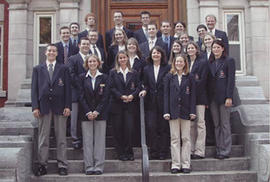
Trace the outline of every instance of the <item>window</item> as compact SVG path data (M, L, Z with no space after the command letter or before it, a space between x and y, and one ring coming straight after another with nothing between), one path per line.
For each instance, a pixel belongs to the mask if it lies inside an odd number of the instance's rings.
M225 10L224 13L224 18L225 18L224 22L225 27L224 28L227 33L228 37L229 43L230 56L234 58L235 59L236 71L237 74L245 74L245 48L244 39L245 35L244 28L243 11L239 10Z
M33 67L34 66L46 60L45 51L47 44L53 43L55 40L55 13L47 13L37 12L39 13L35 13L34 36L34 63Z

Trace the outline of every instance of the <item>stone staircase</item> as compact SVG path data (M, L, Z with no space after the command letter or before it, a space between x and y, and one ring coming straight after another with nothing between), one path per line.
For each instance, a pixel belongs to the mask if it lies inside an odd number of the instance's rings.
M223 160L214 159L215 146L206 146L206 158L201 160L191 160L192 170L191 174L172 174L169 172L170 168L170 160L150 160L150 182L168 182L166 181L188 182L269 182L269 174L270 164L266 163L270 161L269 124L269 103L264 97L256 77L247 76L237 77L237 86L242 105L235 107L231 115L232 133L233 145L232 147L231 158ZM117 160L110 128L108 128L108 135L106 141L106 157L104 174L99 176L86 176L83 171L83 150L74 150L71 145L71 137L67 139L68 146L69 176L59 176L57 173L56 150L53 135L51 138L48 172L50 174L40 177L36 177L31 173L32 163L32 138L34 129L36 124L33 119L30 107L18 107L26 104L30 99L24 98L14 105L11 104L7 107L0 109L0 182L62 182L89 182L93 181L98 182L126 182L141 181L141 151L139 147L134 148L135 157L135 161L128 161L124 162Z

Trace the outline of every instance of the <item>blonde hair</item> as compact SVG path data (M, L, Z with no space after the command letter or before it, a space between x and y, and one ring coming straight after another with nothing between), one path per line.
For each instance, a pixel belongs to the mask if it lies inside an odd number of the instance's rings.
M124 37L123 41L123 45L125 45L125 47L128 39L128 38L124 30L122 29L115 29L113 33L112 40L112 44L110 45L118 45L118 43L115 38L115 32L119 30L120 31L123 33Z
M205 44L204 39L207 35L209 36L214 40L212 41L216 40L215 34L214 36L212 33L207 32L202 40L202 47L201 48L204 52L206 49L206 48Z
M171 68L170 73L172 74L176 74L177 72L177 70L175 66L176 59L180 57L184 59L185 65L183 69L183 73L186 74L190 73L189 72L189 66L187 56L183 54L181 54L179 55L174 58L173 59L171 66Z
M118 60L120 55L121 54L122 54L126 55L128 59L127 64L128 65L126 65L129 71L133 70L131 68L131 66L129 61L129 57L127 52L125 51L119 51L116 56L115 61L115 68L113 68L117 71L120 71L120 65Z
M97 60L99 64L97 68L100 69L101 67L102 62L101 61L98 56L94 54L90 54L88 57L87 55L85 59L87 60L83 63L85 64L83 65L86 71L88 71L89 70L88 61L90 58L93 58Z

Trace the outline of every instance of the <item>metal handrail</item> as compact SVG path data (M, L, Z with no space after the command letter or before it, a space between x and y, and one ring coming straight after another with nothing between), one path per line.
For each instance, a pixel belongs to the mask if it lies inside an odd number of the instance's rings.
M148 149L146 143L145 126L145 121L144 104L144 97L142 96L140 96L140 113L141 131L141 140L142 158L142 182L149 182L149 164Z

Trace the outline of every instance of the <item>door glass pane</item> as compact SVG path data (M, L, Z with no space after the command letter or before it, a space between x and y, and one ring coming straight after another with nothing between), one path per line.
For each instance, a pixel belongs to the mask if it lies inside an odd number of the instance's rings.
M228 37L229 41L239 41L239 16L237 15L232 14L228 14L227 16L227 20L228 24L227 22Z
M134 3L138 2L140 3L143 2L167 2L167 0L112 0L112 2L136 2Z
M51 43L51 28L52 26L51 21L51 17L40 17L40 42L38 43L42 44L46 44Z
M230 55L231 58L232 56L235 60L236 71L237 70L239 70L240 72L241 68L241 59L240 48L240 44L237 44L233 45L229 45Z

